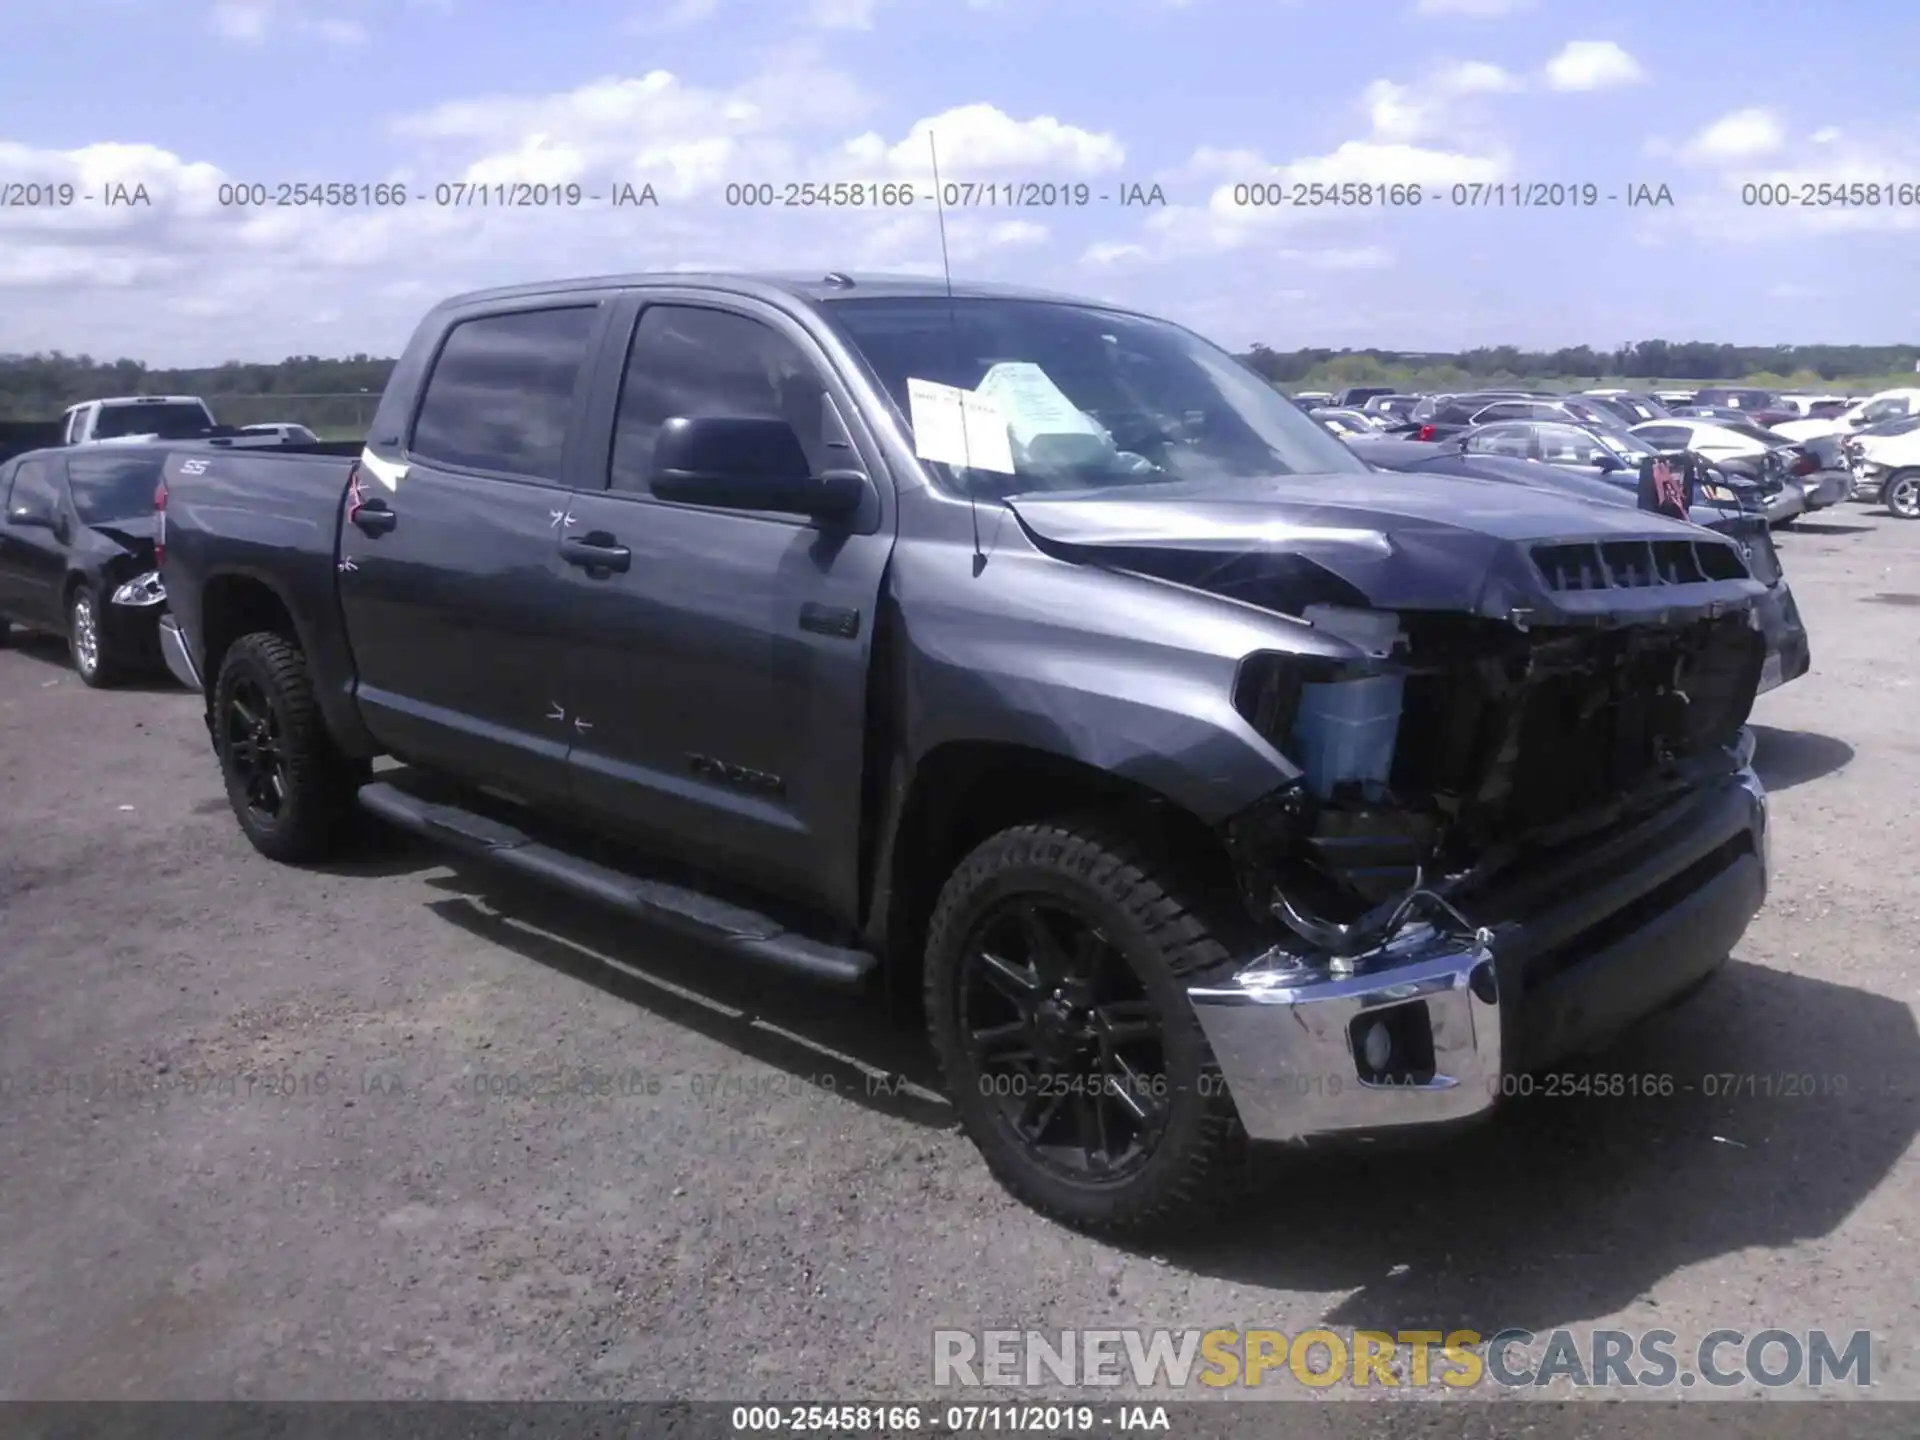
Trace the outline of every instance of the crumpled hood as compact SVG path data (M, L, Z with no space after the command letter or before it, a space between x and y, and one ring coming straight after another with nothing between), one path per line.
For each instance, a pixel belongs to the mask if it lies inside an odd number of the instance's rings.
M118 517L93 523L88 528L119 545L132 555L150 560L157 527L155 517L149 516Z
M1008 505L1036 540L1095 560L1167 550L1225 557L1267 555L1311 562L1384 609L1453 611L1540 623L1664 617L1677 610L1749 603L1765 590L1751 579L1564 590L1551 587L1532 554L1534 546L1641 541L1725 544L1697 527L1638 510L1600 504L1508 483L1440 475L1373 472L1279 477L1263 481L1185 482L1011 498Z

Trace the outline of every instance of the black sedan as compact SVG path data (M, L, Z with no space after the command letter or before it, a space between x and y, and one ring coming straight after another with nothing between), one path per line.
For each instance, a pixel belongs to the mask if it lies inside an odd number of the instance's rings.
M1720 475L1701 487L1689 519L1734 541L1741 549L1755 578L1768 586L1768 593L1757 614L1769 646L1760 686L1761 693L1804 675L1811 666L1808 635L1774 547L1762 500L1751 482ZM1377 468L1410 473L1436 473L1551 489L1603 504L1638 506L1638 464L1564 466L1510 453L1465 449L1460 441L1424 442L1392 437L1364 437L1347 440L1348 447Z
M29 452L0 466L0 496L4 496L4 518L0 520L0 639L10 624L66 636L78 675L90 686L102 687L159 666L158 621L165 599L154 562L154 494L165 457L144 446L129 444Z

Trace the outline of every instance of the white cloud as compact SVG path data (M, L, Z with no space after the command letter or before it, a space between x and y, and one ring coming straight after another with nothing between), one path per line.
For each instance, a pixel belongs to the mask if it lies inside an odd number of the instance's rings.
M1786 130L1779 118L1765 109L1749 108L1727 114L1704 128L1682 147L1681 155L1690 162L1707 164L1752 159L1778 151L1785 144Z
M1415 13L1434 17L1451 16L1470 18L1496 18L1517 13L1531 8L1536 0L1416 0Z
M1829 144L1841 138L1841 131L1836 127L1828 126L1815 131L1808 137L1810 142L1816 144Z
M1506 93L1523 89L1523 81L1498 65L1479 61L1462 61L1443 66L1436 77L1436 86L1443 92L1457 94Z
M1641 83L1647 78L1644 68L1631 54L1612 41L1571 41L1546 63L1544 74L1550 87L1559 91L1582 92L1614 88Z
M720 0L657 0L627 19L623 28L629 33L645 35L687 29L698 25L714 16L720 8Z
M1082 263L1103 266L1112 265L1128 260L1140 259L1147 255L1146 247L1137 243L1103 241L1089 245L1080 257Z
M1114 135L1086 130L1044 115L1020 121L988 103L961 106L916 122L903 139L891 145L879 134L871 131L848 142L841 151L847 167L861 174L881 173L914 178L928 177L936 146L942 179L1016 174L1023 178L1042 172L1087 176L1110 172L1125 162L1126 149Z
M356 14L332 12L359 8L351 4L334 6L332 11L325 11L290 0L220 0L207 13L207 23L222 40L254 47L280 37L315 39L335 47L364 45L370 36L367 27Z
M709 88L667 72L605 77L561 93L481 95L387 120L387 152L358 177L409 187L404 207L361 204L351 209L233 203L233 176L209 158L138 145L95 145L62 152L0 143L0 175L74 185L73 207L0 210L0 303L13 347L137 355L159 364L290 353L394 352L429 301L466 289L560 275L675 268L941 270L941 234L932 206L727 205L729 182L764 178L778 194L791 179L847 180L898 173L926 193L925 136L939 135L944 174L1033 179L1090 177L1122 163L1120 141L1051 115L1019 119L986 104L955 107L885 136L855 133L872 103L859 86L806 51L790 51L738 85ZM953 266L991 280L1022 256L1027 279L1055 240L1050 215L988 206L948 213L945 239ZM580 185L582 204L528 208L434 203L437 183ZM615 182L652 185L658 206L617 209L610 200ZM151 204L109 207L101 198L111 187L146 185Z
M878 0L812 0L806 16L810 23L823 29L866 30L873 28Z
M1875 130L1831 129L1813 149L1789 145L1790 127L1784 117L1758 108L1730 112L1702 128L1679 151L1701 175L1684 206L1645 217L1640 236L1648 244L1675 240L1751 245L1785 239L1875 232L1908 233L1920 231L1920 206L1897 204L1902 184L1911 196L1920 170L1920 125L1888 126Z

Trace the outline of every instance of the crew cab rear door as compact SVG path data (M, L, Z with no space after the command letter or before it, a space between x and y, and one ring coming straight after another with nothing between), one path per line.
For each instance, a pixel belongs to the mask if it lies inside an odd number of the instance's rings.
M339 595L357 672L356 695L369 732L397 755L537 801L564 800L568 785L565 756L572 735L558 706L558 649L565 605L577 602L554 547L584 435L585 400L611 305L605 296L490 301L454 318L427 370L406 434L372 436L340 529Z
M628 296L608 345L595 404L600 489L575 499L560 543L578 558L583 541L625 551L617 569L568 563L564 695L577 724L570 761L577 804L677 859L846 916L856 909L869 664L876 608L895 533L894 497L880 451L825 351L799 322L767 303L717 292L648 289ZM654 438L668 418L718 416L786 419L795 427L815 472L859 468L873 481L859 514L840 522L663 501L647 486Z

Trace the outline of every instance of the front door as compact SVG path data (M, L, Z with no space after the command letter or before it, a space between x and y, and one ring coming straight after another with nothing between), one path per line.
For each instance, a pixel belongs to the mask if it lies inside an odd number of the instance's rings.
M62 587L66 572L67 545L62 537L72 523L66 515L59 461L42 459L20 461L7 497L6 524L0 528L0 613L22 624L65 632ZM19 523L15 516L44 518L45 524Z
M635 322L612 410L603 491L577 497L566 525L569 539L615 545L628 552L623 569L569 565L567 693L580 721L571 758L576 803L679 859L753 879L766 889L845 914L857 903L859 826L867 720L867 675L877 603L893 539L893 501L878 451L821 351L792 319L751 301L689 296L644 306ZM803 518L664 502L651 496L647 480L654 436L670 417L783 417L798 431L815 470L859 468L877 482L865 508L849 522L825 526Z
M565 798L569 730L560 713L556 659L562 610L572 597L553 543L568 496L566 485L604 311L594 303L529 308L475 314L454 324L430 370L411 434L396 453L363 460L341 527L339 591L357 673L356 694L372 735L398 756L536 800Z

